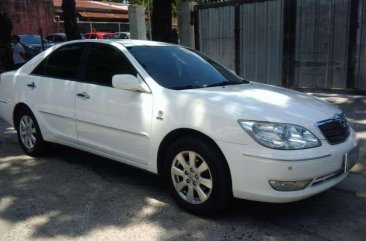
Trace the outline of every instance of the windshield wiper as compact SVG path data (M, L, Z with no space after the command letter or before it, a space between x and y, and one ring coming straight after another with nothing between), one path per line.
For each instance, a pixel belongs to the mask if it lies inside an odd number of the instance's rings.
M233 85L244 84L247 82L236 82L222 81L224 82L220 82L213 84L207 85L204 87L213 87L220 86Z
M201 86L199 85L188 85L182 86L174 87L170 88L176 90L193 89L201 88L214 87L221 86L232 85L245 84L249 82L238 82L222 81L224 82L220 82L213 84Z
M203 88L203 86L195 85L187 85L183 86L173 87L171 89L177 90L192 89Z

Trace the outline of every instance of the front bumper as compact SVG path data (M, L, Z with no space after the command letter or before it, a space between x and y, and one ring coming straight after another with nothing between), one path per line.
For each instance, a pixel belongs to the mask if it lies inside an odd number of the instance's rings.
M351 134L345 142L335 145L330 145L324 140L321 147L294 151L272 150L268 148L264 149L257 144L253 145L245 145L222 142L217 142L221 148L226 158L231 172L233 192L234 197L250 200L269 202L291 202L307 198L328 189L341 181L346 177L348 173L344 173L344 155L356 147L357 143L354 131L351 129ZM269 183L270 180L288 181L311 180L309 184L303 190L295 191L277 191L272 188Z

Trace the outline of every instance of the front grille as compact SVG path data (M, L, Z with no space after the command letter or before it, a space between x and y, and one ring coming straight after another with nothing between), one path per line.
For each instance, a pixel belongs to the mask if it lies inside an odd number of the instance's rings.
M333 145L336 144L343 142L346 140L350 133L350 127L348 122L344 114L336 114L332 119L324 120L325 121L318 122L318 127L329 143Z

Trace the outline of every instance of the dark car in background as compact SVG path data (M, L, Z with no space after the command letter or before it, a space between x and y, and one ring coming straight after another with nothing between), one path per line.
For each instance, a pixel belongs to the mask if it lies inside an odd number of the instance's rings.
M51 33L53 34L49 34L44 38L47 40L52 42L56 44L59 43L66 42L67 40L66 34L64 33Z
M19 35L20 41L26 53L28 59L32 58L33 57L38 54L44 50L49 48L55 45L54 43L45 39L43 39L43 48L42 45L42 39L40 35Z

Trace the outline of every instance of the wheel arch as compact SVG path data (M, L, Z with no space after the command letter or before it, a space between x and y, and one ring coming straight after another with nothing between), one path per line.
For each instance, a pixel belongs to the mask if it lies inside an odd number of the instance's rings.
M157 158L157 165L158 175L162 175L163 171L164 160L164 156L171 143L178 139L183 137L190 136L196 137L202 139L206 141L217 149L222 156L230 175L230 181L231 179L231 174L230 169L224 154L223 153L220 148L214 140L205 134L199 131L193 129L185 128L181 128L172 131L165 136L161 142L158 149Z
M43 139L43 132L39 125L40 125L38 120L37 119L35 115L29 106L23 102L20 102L16 104L13 111L13 125L15 129L17 128L16 125L16 120L17 114L18 114L20 110L25 109L29 110L33 115L36 121L37 121L37 125L39 126L40 133Z
M16 118L18 113L19 113L19 111L23 109L27 109L31 111L33 113L29 107L29 106L22 102L18 103L17 103L14 108L13 113L13 123L15 127L16 122Z

